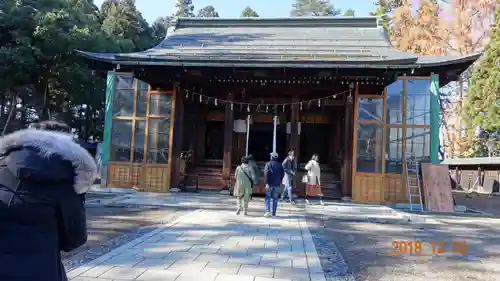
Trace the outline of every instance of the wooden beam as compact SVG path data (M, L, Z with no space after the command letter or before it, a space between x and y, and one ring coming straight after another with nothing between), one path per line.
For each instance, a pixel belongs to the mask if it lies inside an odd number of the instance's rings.
M180 169L181 161L180 161L182 141L182 132L184 109L184 104L182 92L174 85L174 107L172 117L173 115L173 128L171 128L170 133L173 134L171 137L170 153L171 157L169 163L171 171L171 182L170 189L175 188L180 188L181 180L181 173Z
M224 146L223 163L223 167L222 172L223 180L227 183L230 179L231 172L232 148L233 135L234 117L234 111L231 107L231 104L226 104L225 107L224 135ZM226 99L229 100L233 100L233 94L229 93Z
M291 107L291 116L290 120L291 124L290 137L290 147L295 153L295 161L297 164L297 169L300 165L300 136L298 130L300 119L300 110L299 105L295 103L299 100L297 93L292 99L294 103ZM305 185L299 182L294 181L294 189L296 189L294 193L300 196L305 196ZM297 189L302 186L301 190Z
M353 113L354 105L353 101L357 98L358 92L358 87L356 84L353 95L347 97L346 104L344 130L345 130L344 137L343 175L342 192L342 196L352 196L352 192L353 158L353 143L355 140L353 138L355 128L354 123L355 118Z

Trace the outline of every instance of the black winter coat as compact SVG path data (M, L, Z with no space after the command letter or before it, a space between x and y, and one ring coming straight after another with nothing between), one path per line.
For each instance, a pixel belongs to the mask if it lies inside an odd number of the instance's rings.
M82 194L88 190L96 177L97 171L95 162L90 154L75 142L67 134L31 129L25 129L0 138L0 281L58 281L67 280L66 275L61 259L60 251L70 251L85 243L87 238L85 209Z
M281 185L282 180L285 174L282 164L275 160L271 160L265 165L264 172L265 183L273 187L280 187Z

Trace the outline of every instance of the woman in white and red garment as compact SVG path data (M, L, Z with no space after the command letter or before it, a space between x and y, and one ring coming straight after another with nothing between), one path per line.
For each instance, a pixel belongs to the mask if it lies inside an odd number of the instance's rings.
M322 188L321 187L321 171L319 163L319 157L316 153L312 155L311 160L306 164L305 168L307 172L307 181L306 186L307 184L306 193L306 203L309 204L309 197L318 197L321 205L324 205Z

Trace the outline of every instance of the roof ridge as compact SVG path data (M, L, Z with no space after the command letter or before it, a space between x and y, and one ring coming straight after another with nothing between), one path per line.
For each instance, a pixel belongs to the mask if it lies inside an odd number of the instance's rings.
M297 17L275 18L262 18L258 17L252 18L197 18L178 18L176 22L175 29L188 28L205 28L216 27L220 28L233 27L327 27L378 28L378 17L326 17Z

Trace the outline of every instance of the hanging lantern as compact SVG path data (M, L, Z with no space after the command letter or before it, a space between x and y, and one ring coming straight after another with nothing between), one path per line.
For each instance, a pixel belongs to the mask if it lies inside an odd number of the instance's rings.
M321 107L321 99L318 99L318 107Z
M203 100L201 95L199 95L199 101L201 104Z

